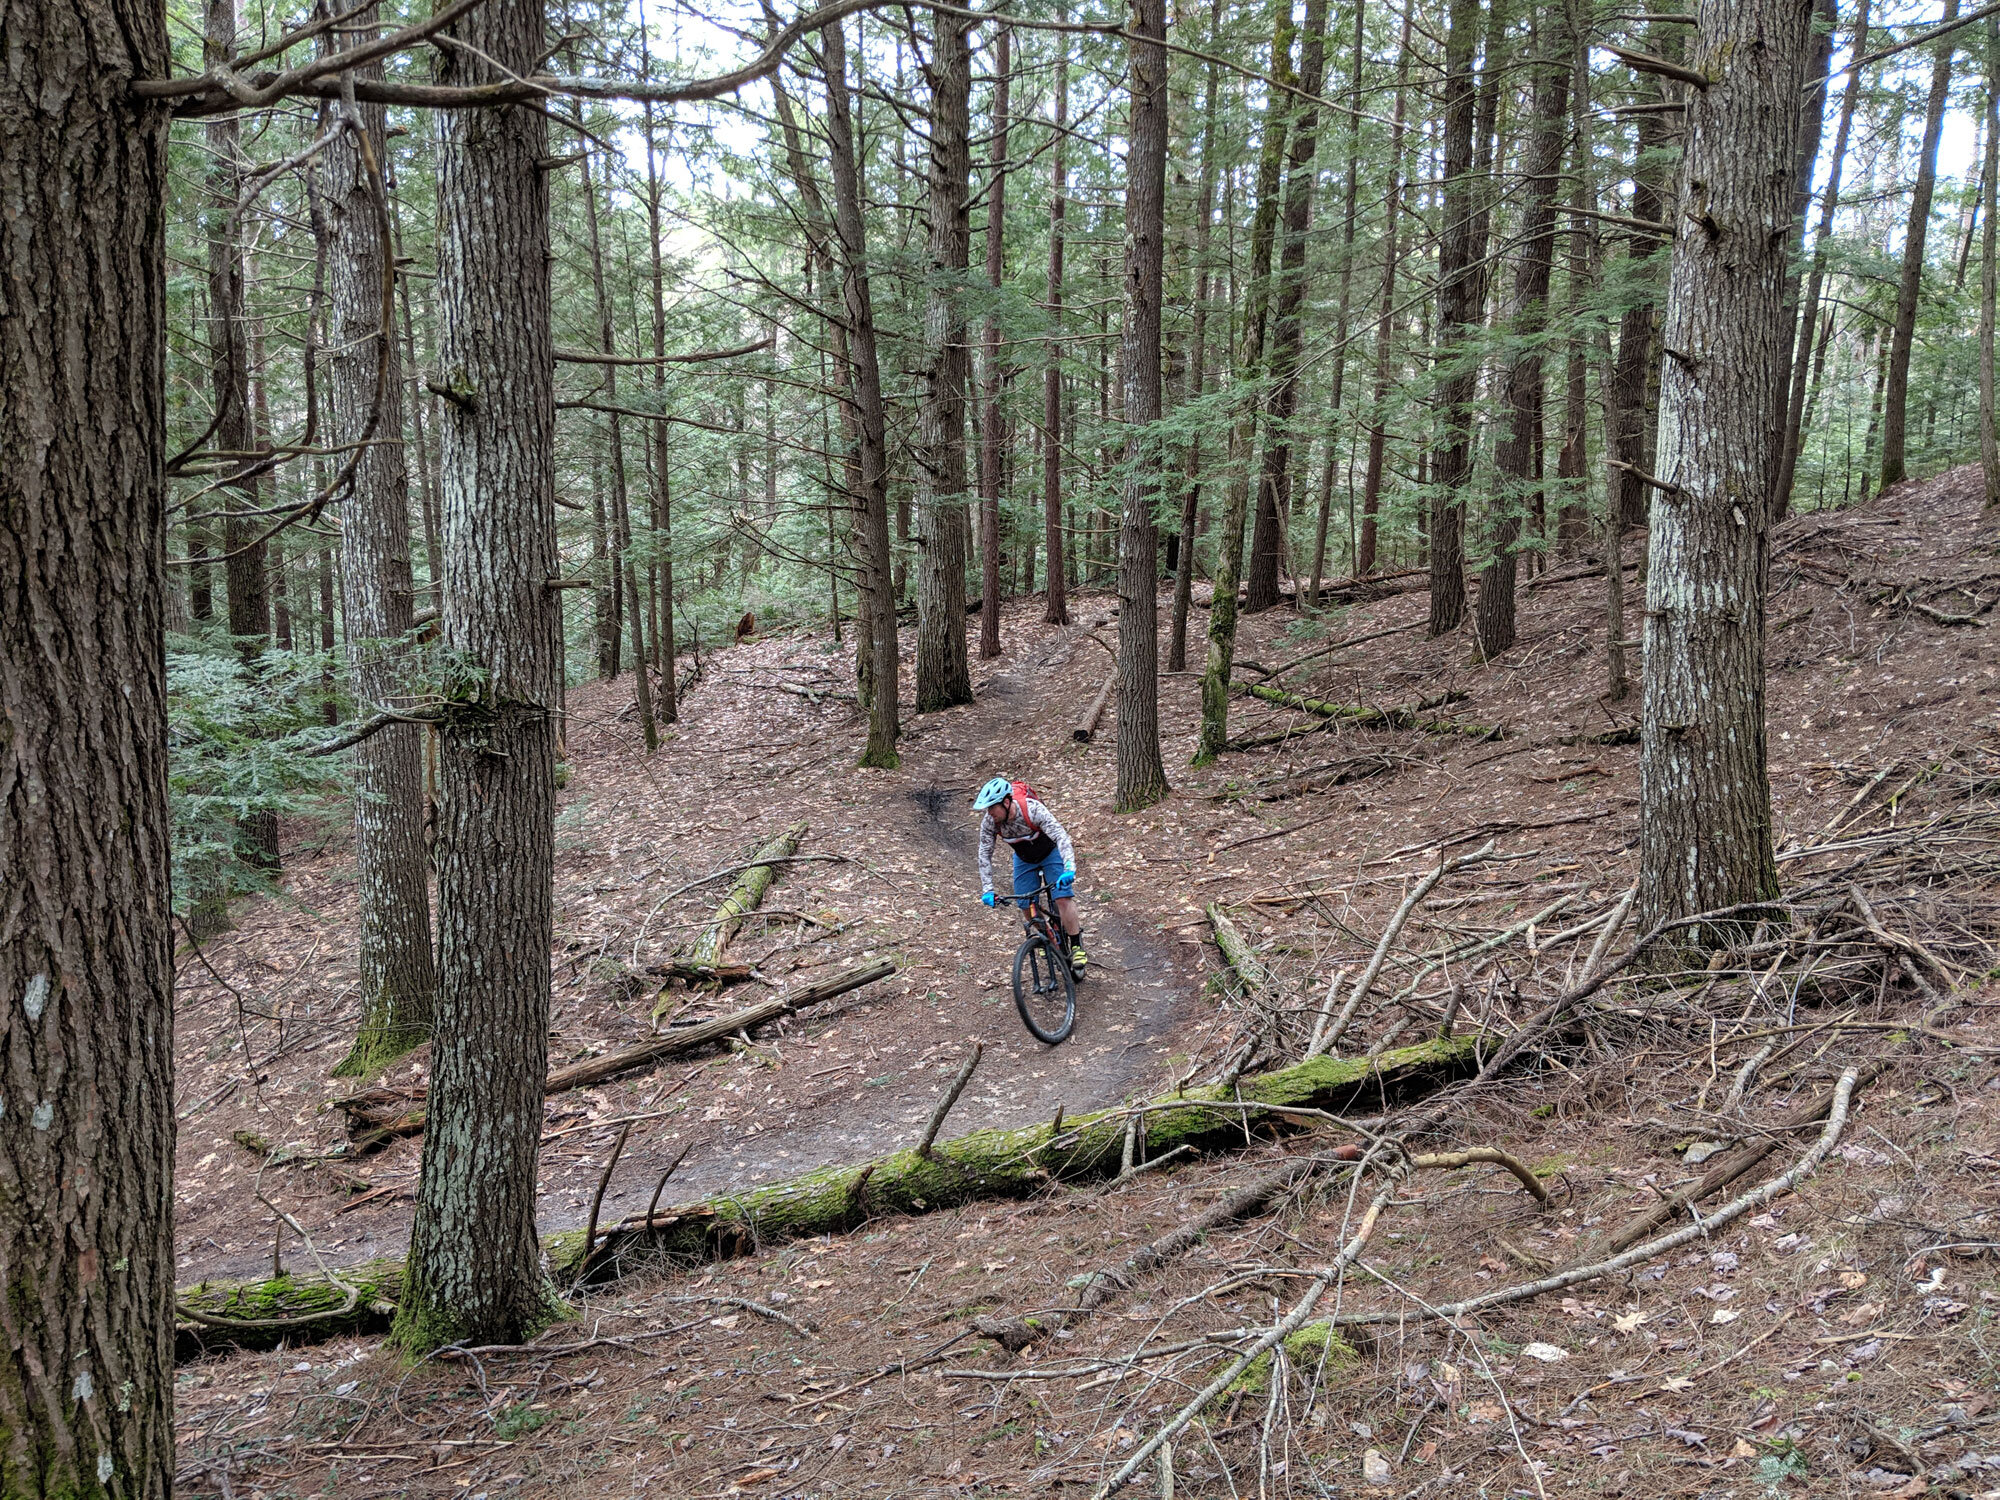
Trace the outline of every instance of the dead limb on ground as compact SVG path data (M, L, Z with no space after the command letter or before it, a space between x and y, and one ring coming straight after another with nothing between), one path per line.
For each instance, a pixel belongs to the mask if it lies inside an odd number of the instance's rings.
M893 961L877 960L684 1028L676 1028L604 1054L550 1070L544 1092L551 1095L594 1084L700 1048L885 978L896 970ZM424 1089L379 1088L336 1099L332 1104L346 1114L356 1156L396 1138L420 1133L425 1127Z
M1284 742L1300 735L1343 726L1374 729L1415 730L1431 734L1467 736L1481 740L1505 737L1503 726L1472 723L1437 716L1429 711L1453 701L1449 695L1408 708L1386 708L1342 703L1290 692L1262 684L1234 683L1235 690L1274 705L1325 720L1324 724L1228 742L1230 750L1245 750Z

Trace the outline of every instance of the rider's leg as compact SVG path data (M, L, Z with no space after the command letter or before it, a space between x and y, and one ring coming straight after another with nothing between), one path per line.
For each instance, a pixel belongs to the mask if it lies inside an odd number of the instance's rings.
M1065 932L1073 938L1081 934L1081 924L1074 898L1057 898L1056 905L1058 915Z
M1012 879L1013 893L1017 899L1017 909L1025 928L1033 928L1028 901L1040 886L1042 878L1040 866L1023 860L1016 855L1013 860L1013 874Z

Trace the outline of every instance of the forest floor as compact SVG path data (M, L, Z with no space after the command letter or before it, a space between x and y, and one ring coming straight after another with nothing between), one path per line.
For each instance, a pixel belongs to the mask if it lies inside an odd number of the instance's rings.
M1638 747L1618 741L1638 702L1604 703L1603 577L1564 563L1522 593L1520 643L1483 664L1467 632L1426 640L1415 590L1302 619L1288 608L1244 620L1241 679L1343 638L1357 641L1284 677L1286 688L1342 703L1424 710L1468 732L1343 728L1245 697L1232 705L1235 736L1294 735L1191 772L1199 677L1163 676L1160 715L1173 796L1144 814L1113 813L1114 715L1087 746L1068 732L1109 671L1112 599L1085 592L1068 628L1041 625L1039 599L1009 605L999 661L977 664L975 704L909 720L900 771L861 773L844 647L805 633L716 653L659 755L642 753L626 680L573 689L559 827L553 1066L643 1038L665 964L729 885L686 886L802 818L807 839L731 952L762 976L718 994L670 990L686 1020L884 955L898 972L730 1046L548 1101L539 1214L545 1230L582 1224L620 1124L633 1126L603 1216L642 1212L664 1167L686 1150L669 1198L688 1201L912 1145L973 1041L986 1052L945 1133L1116 1104L1220 1069L1241 1043L1274 1067L1303 1051L1335 972L1357 973L1414 880L1493 839L1493 856L1446 879L1393 947L1389 979L1404 998L1361 1010L1341 1054L1435 1030L1442 1005L1501 1036L1574 981L1636 871ZM1585 1027L1438 1123L1422 1150L1504 1144L1550 1186L1548 1208L1484 1169L1410 1178L1338 1304L1395 1313L1314 1371L1285 1358L1215 1400L1174 1443L1179 1495L1695 1495L2000 1494L1999 1376L1991 1331L2000 1303L2000 991L1991 981L2000 922L1998 554L1971 469L1781 526L1772 544L1768 714L1774 818L1788 895L1836 903L1850 883L1924 961L1867 968L1849 944L1618 987ZM1144 1276L1097 1314L1016 1355L969 1330L973 1315L1065 1305L1075 1273L1111 1265L1288 1157L1327 1152L1324 1130L1282 1142L1246 1129L1246 1149L1096 1186L924 1215L596 1287L537 1345L406 1369L371 1338L204 1358L181 1371L182 1490L189 1495L1033 1495L1090 1493L1304 1289L1353 1227L1352 1185L1338 1171ZM180 962L177 1232L183 1285L309 1260L275 1210L297 1218L332 1265L400 1252L407 1236L419 1141L344 1165L362 1191L309 1164L347 1138L333 1099L379 1080L330 1079L354 1024L352 854L345 829L292 829L282 896L240 904L237 929ZM970 790L995 773L1033 782L1074 833L1093 964L1074 1038L1051 1050L1025 1034L1006 988L1016 922L977 904ZM1444 1321L1423 1308L1602 1257L1606 1239L1733 1143L1776 1138L1777 1151L1722 1199L1782 1170L1815 1136L1775 1123L1878 1055L1893 1065L1861 1091L1835 1153L1794 1192L1698 1243L1572 1290ZM1227 906L1271 973L1256 995L1221 984L1205 905ZM1424 973L1443 945L1492 938L1491 952ZM389 1082L421 1082L422 1051L392 1067Z

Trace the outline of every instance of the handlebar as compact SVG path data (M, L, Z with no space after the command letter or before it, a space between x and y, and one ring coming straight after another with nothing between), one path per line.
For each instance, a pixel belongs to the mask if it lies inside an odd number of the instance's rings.
M1056 896L1055 888L1048 883L1044 876L1036 890L1027 896L995 894L995 904L1020 906L1024 908L1045 895L1052 897Z

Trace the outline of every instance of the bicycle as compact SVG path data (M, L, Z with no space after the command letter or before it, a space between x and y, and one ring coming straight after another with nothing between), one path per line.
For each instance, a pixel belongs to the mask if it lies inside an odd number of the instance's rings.
M1016 951L1013 968L1013 992L1017 1009L1027 1029L1041 1042L1055 1046L1070 1036L1076 1015L1075 977L1070 962L1072 940L1058 919L1053 902L1054 892L1044 879L1037 890L1027 897L1010 896L996 897L996 904L1011 904L1020 907L1028 931Z

